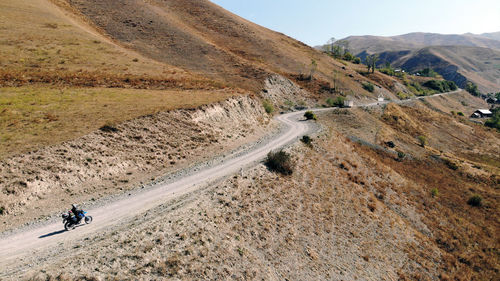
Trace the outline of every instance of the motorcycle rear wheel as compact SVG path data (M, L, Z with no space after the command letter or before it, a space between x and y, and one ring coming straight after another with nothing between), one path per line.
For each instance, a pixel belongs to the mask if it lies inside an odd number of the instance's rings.
M70 222L66 222L64 225L65 230L68 231L73 230L76 226L76 225Z

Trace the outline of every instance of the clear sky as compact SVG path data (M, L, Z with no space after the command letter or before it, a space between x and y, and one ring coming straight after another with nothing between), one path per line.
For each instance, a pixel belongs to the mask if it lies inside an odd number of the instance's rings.
M273 30L281 32L312 46L322 44L332 37L339 39L352 35L378 35L385 36L398 35L413 32L428 32L448 34L479 33L500 31L500 0L341 0L213 0L211 1L242 17Z

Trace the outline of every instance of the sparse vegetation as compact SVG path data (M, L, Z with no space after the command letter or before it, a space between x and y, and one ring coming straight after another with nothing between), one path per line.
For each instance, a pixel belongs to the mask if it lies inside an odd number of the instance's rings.
M409 99L409 95L405 93L402 92L398 92L397 94L398 98L402 99L400 100Z
M110 133L114 132L118 132L119 131L113 123L108 123L99 128L101 131Z
M0 206L0 215L3 215L6 211L6 210L4 206Z
M306 119L307 120L317 120L317 116L311 111L306 111L304 115L304 116Z
M427 145L428 141L427 142L427 137L421 135L417 137L417 141L418 139L419 144L421 147L425 147Z
M343 107L344 105L345 98L341 96L339 96L335 98L328 98L326 101L327 105L331 107Z
M109 123L117 124L124 121L161 111L179 108L194 108L204 104L220 101L234 95L229 91L198 91L168 90L164 91L148 90L96 88L57 88L37 86L0 88L0 140L10 140L0 145L0 158L8 154L22 152L41 144L53 144L72 139L96 130ZM104 126L104 130L111 129Z
M398 158L399 160L403 160L406 156L406 155L405 153L401 151L397 151Z
M292 161L291 156L290 154L282 150L274 152L269 152L265 160L265 164L268 168L270 170L285 175L291 175L293 172L293 165Z
M264 108L266 112L266 113L271 114L274 112L274 107L270 101L266 100L265 99L262 103Z
M306 135L304 135L301 139L302 142L307 145L310 146L312 145L312 138L310 136Z
M432 188L431 191L431 196L434 198L439 196L439 192L437 188Z
M475 194L468 199L467 204L468 204L474 207L480 207L482 204L483 199L480 195L476 194Z
M370 92L374 92L374 86L371 82L367 82L362 84L364 89Z

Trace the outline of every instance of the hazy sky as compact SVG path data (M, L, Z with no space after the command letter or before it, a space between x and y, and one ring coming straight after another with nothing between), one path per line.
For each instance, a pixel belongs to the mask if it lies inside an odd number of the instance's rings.
M261 25L288 35L310 45L317 45L325 43L331 36L339 39L352 35L381 35L386 36L403 34L413 32L430 32L448 34L479 33L500 31L500 0L355 0L215 0L211 1L242 17Z

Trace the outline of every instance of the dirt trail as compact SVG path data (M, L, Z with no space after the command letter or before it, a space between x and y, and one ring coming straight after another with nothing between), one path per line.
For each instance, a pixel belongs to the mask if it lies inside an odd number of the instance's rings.
M100 207L88 210L89 214L93 216L94 220L91 224L80 227L73 231L67 232L62 236L56 234L62 234L64 230L61 222L52 223L45 226L8 236L0 240L0 266L1 270L0 277L10 276L24 256L34 256L64 242L76 240L96 233L151 209L173 198L194 190L200 187L237 172L241 169L262 160L269 151L282 147L293 142L299 137L305 134L311 133L317 129L314 123L301 120L304 111L298 111L277 116L276 120L283 125L281 133L244 153L235 157L224 160L219 164L205 168L168 183L161 184L156 187L125 199ZM356 107L375 106L379 103L372 103L354 106ZM334 110L333 108L315 110L316 112ZM388 102L380 102L381 105ZM456 91L449 94L460 92Z
M56 235L63 232L62 224L58 222L7 237L0 241L0 267L5 271L0 273L0 277L9 274L6 270L15 266L20 258L38 253L60 243L77 239L99 231L150 209L165 202L169 199L191 191L200 186L236 172L243 168L264 158L269 151L291 143L298 137L311 131L314 126L310 123L299 120L305 112L302 111L281 115L276 118L284 127L281 134L269 140L264 144L256 147L244 154L224 161L220 164L196 172L192 174L169 183L160 185L154 188L109 205L88 210L89 214L93 216L93 223L64 234L64 236Z

